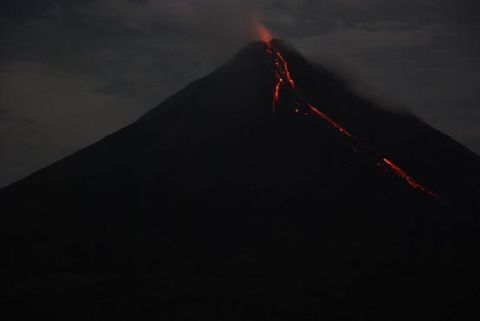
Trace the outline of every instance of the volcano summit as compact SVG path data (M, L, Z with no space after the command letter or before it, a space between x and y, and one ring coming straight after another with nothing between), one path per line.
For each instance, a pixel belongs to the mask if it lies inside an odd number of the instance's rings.
M314 65L279 40L249 44L228 63L203 79L197 80L129 126L1 191L2 217L2 238L8 245L7 262L2 269L5 299L19 320L42 315L72 320L145 319L155 316L167 320L397 320L424 318L428 320L467 320L479 290L476 249L479 244L480 157L410 114L391 112L355 94L343 81L321 66Z

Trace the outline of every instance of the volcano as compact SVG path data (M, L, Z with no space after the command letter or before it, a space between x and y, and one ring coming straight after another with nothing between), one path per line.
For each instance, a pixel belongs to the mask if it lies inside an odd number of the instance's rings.
M325 68L310 62L282 41L271 40L249 44L230 61L211 74L192 83L129 126L80 151L0 191L2 240L9 245L1 271L5 301L18 320L41 316L73 320L138 320L156 317L166 320L387 320L423 319L432 320L469 320L479 292L477 255L480 205L480 157L409 113L391 112L353 92L346 83Z

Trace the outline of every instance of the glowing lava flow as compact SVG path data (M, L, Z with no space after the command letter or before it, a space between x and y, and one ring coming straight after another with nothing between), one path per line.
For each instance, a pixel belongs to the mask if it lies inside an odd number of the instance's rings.
M275 113L275 108L278 102L279 102L280 94L280 90L283 83L283 80L277 73L276 78L277 83L276 81L275 89L273 97L273 110Z
M266 52L272 57L275 70L275 87L273 95L273 107L274 113L278 103L279 103L282 86L286 83L292 89L296 96L297 100L295 107L295 112L300 114L300 107L302 102L307 106L309 111L314 115L325 121L339 132L348 138L355 146L354 150L362 150L366 152L377 162L378 166L385 168L403 180L414 189L419 190L434 198L439 199L438 195L414 179L404 170L392 161L382 156L366 145L361 142L356 138L346 129L330 117L324 113L317 107L307 102L297 87L286 59L278 49L274 48L271 35L263 25L259 24L258 30L260 37L264 42L266 46Z
M422 191L433 197L439 199L438 195L422 185L410 176L407 173L407 172L394 163L388 159L383 157L382 162L387 166L400 177L404 179L408 184L414 188Z
M352 134L341 126L328 116L322 112L317 108L314 106L310 104L307 104L310 110L315 114L321 118L325 120L338 130L341 133L345 135L350 138L354 138Z
M292 88L296 88L295 83L295 82L292 77L289 69L288 64L286 60L283 56L279 51L276 51L276 55L280 61L282 65L283 74L285 75ZM276 61L278 67L278 60L277 62Z

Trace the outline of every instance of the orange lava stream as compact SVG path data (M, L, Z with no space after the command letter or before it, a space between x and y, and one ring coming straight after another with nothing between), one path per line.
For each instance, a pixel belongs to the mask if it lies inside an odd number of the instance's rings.
M338 130L341 133L345 135L350 138L353 138L353 136L349 131L345 129L327 115L322 112L317 108L314 106L310 104L307 104L311 111L315 114L321 118L325 120Z
M385 168L403 180L414 189L419 190L434 198L439 199L438 195L414 179L404 170L392 161L382 156L361 142L356 138L346 129L326 114L322 112L319 108L307 102L303 95L300 92L293 77L286 59L281 52L274 48L272 43L271 38L262 36L263 32L261 28L260 33L262 39L271 39L265 41L266 48L266 52L272 57L275 70L275 77L276 81L273 96L273 107L274 113L276 107L279 102L281 89L284 84L288 84L298 98L295 108L295 113L300 114L300 101L304 101L310 112L325 121L342 134L351 140L356 145L355 151L363 150L369 153L373 158L377 160L378 165ZM267 32L266 28L261 25Z
M289 69L288 64L286 60L283 56L279 51L275 51L277 56L280 60L283 66L282 70L291 86L294 88L296 87L295 82L292 77Z
M277 82L275 86L275 89L273 99L273 110L275 111L276 106L279 101L280 91L281 87L283 83L283 79L277 74L276 76L277 80Z
M425 187L410 176L408 175L406 171L401 168L390 160L386 158L383 158L382 161L387 166L400 177L404 179L410 186L416 189L420 190L433 197L438 199L439 198L437 194Z

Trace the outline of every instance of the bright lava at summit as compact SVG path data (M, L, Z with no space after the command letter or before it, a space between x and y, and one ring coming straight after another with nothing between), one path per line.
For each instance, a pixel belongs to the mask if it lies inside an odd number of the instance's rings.
M275 86L272 100L273 106L273 112L275 112L276 108L280 101L280 96L282 88L286 85L293 91L295 98L295 113L300 114L301 112L300 107L304 106L309 112L303 114L307 115L312 114L326 122L340 133L349 139L353 145L355 151L361 150L369 154L375 161L378 166L389 171L401 179L414 189L421 191L434 198L439 199L437 194L417 181L412 177L403 169L394 162L378 153L371 148L360 141L348 130L318 108L306 100L298 88L291 72L286 58L272 43L273 38L267 28L260 23L257 23L257 31L258 35L265 44L267 54L271 56L273 61L274 66Z

